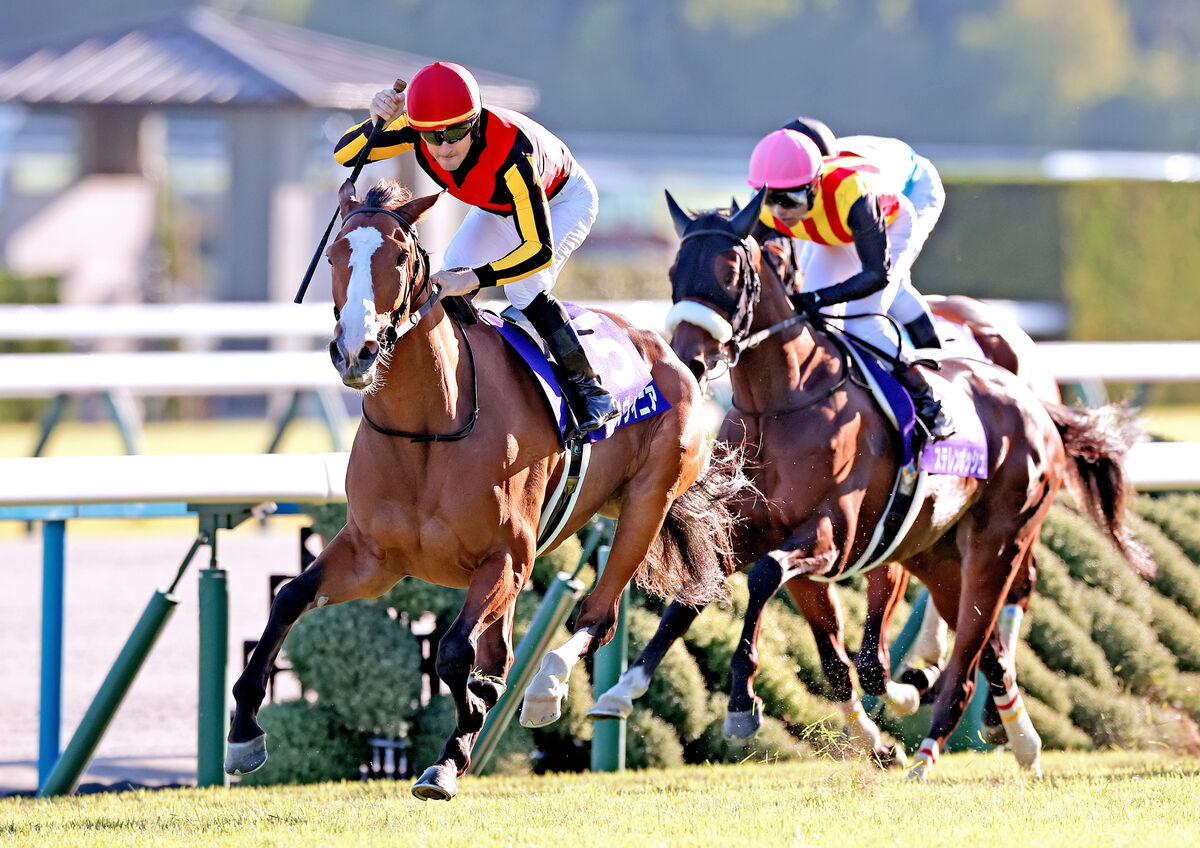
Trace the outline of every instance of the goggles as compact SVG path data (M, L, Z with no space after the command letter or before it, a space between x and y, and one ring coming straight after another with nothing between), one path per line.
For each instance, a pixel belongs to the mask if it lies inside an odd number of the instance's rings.
M768 192L765 201L767 205L777 206L784 209L795 209L803 205L811 207L814 193L814 185L810 184L792 189L773 189Z
M429 146L441 146L445 141L452 144L459 142L470 133L474 125L474 120L448 126L441 130L419 131L421 137Z

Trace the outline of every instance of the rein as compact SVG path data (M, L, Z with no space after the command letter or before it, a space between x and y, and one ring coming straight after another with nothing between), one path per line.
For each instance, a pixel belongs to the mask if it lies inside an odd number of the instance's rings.
M472 345L465 329L456 319L448 315L461 334L466 345L472 373L472 412L468 421L460 428L450 433L440 434L404 431L382 426L371 419L366 410L364 397L361 406L362 419L375 431L388 437L406 438L415 443L459 441L471 433L478 419L479 407L478 373ZM412 242L418 251L419 261L418 273L424 278L422 289L429 288L429 294L422 305L415 310L411 309L401 325L398 309L393 315L391 322L380 334L379 343L381 354L385 356L391 354L397 341L420 323L440 301L440 289L432 283L428 254L413 235ZM343 223L355 214L381 213L388 215L398 222L406 235L412 236L413 223L396 211L380 207L360 207L343 216Z

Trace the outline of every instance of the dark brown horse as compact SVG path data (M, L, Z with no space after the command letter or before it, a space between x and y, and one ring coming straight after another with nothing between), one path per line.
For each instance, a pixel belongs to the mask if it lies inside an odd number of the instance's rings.
M761 703L751 688L757 665L755 642L761 609L782 584L803 588L802 576L836 579L863 555L882 516L899 467L895 438L870 393L860 385L841 344L828 330L795 314L785 290L773 276L761 275L762 251L749 234L756 203L730 220L714 212L691 219L670 201L683 240L671 272L675 324L671 346L702 380L722 360L729 363L734 400L718 438L745 446L756 469L756 485L767 496L743 501L737 543L740 562L752 562L746 629L733 658L733 679L726 730L734 736L752 733L761 721ZM1040 742L1023 708L1005 647L994 630L995 620L1016 577L1029 567L1043 519L1064 477L1068 458L1081 478L1092 513L1136 566L1150 568L1128 540L1121 521L1125 486L1120 458L1131 434L1111 428L1106 417L1040 401L1018 377L982 360L945 358L940 373L974 404L987 436L986 478L931 476L916 519L890 556L928 585L938 612L954 624L958 636L934 704L932 725L911 774L924 779L959 720L974 689L975 669L981 670L1000 706L1015 754L1023 765L1037 769ZM886 696L891 685L886 664L864 676L860 660L860 682L871 695ZM683 609L671 605L661 630L681 629L670 617ZM876 613L890 602L872 595L868 599Z
M495 329L485 323L466 324L450 316L430 283L428 261L412 228L438 197L415 198L388 180L371 189L361 203L347 182L339 194L343 226L329 249L337 327L330 354L346 385L364 390L362 423L354 440L347 473L347 523L310 567L280 590L259 644L234 688L236 702L225 769L233 774L252 771L267 759L264 734L256 719L272 664L289 629L301 614L315 607L381 595L406 576L468 591L463 609L439 644L436 667L457 705L457 725L437 760L412 787L421 799L453 798L487 712L501 696L513 655L511 641L516 598L531 576L542 505L565 466L566 454L534 380ZM578 660L612 639L621 593L632 578L659 595L678 592L701 604L724 592L731 517L724 503L748 485L735 460L708 455L696 382L656 333L632 328L610 315L628 334L670 409L622 428L594 445L578 501L553 546L570 536L597 512L619 518L605 569L582 604L572 638L547 656L527 691L521 722L538 726L558 718L569 672Z

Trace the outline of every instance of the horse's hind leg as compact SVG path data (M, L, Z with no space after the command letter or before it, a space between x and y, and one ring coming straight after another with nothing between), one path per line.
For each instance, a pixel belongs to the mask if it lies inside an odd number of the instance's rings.
M1037 574L1037 563L1032 548L1010 588L1004 607L1001 610L996 626L996 631L1005 650L1006 655L1015 672L1016 647L1023 618L1029 607ZM985 741L995 745L1002 745L1008 742L1007 726L1002 717L994 696L990 693L984 704L981 733Z
M795 605L808 622L814 636L824 672L842 709L846 733L855 747L870 752L880 765L906 764L906 758L902 747L884 744L879 728L867 714L853 685L850 660L845 648L841 610L836 591L832 584L801 577L789 580L785 586Z
M1042 745L1040 737L1033 725L1017 686L1013 657L1006 654L1006 648L998 629L994 629L981 654L980 669L988 683L990 696L995 702L1010 748L1021 767L1031 769L1037 777L1041 777L1040 754Z
M257 715L265 696L268 677L288 632L301 615L314 607L382 594L394 581L379 568L362 568L359 550L349 530L342 530L308 568L281 588L272 604L268 622L245 668L233 687L235 707L228 736L228 748L224 766L227 773L234 775L248 773L262 766L267 758L265 733L257 721Z
M957 606L956 636L950 660L942 676L933 709L930 733L921 744L909 777L925 780L951 733L956 728L975 689L975 675L984 646L992 630L1015 571L1032 540L1013 538L1011 527L993 521L994 526L959 526L958 543L964 554L961 588ZM943 596L940 612L947 612Z
M477 649L477 668L468 680L467 689L480 705L484 714L495 706L506 687L504 682L513 658L511 647L512 621L515 608L510 608L503 617L486 630L480 637ZM413 795L424 800L449 800L457 795L457 778L465 772L470 765L472 752L479 735L479 729L466 731L456 726L444 745L436 762L425 770L412 787Z
M666 609L655 633L630 667L620 677L617 683L598 697L586 716L594 720L627 718L632 712L634 700L644 695L657 668L672 644L686 632L702 610L673 601Z

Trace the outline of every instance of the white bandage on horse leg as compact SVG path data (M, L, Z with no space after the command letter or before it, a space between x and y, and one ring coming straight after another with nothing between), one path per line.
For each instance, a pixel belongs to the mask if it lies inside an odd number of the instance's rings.
M940 667L947 648L948 634L948 626L938 613L931 598L927 598L923 613L920 629L906 657L910 665L921 665Z
M998 634L1008 656L1015 666L1015 653L1017 640L1023 617L1023 611L1020 606L1009 604L1002 607L997 623Z
M869 751L878 750L882 745L881 735L878 727L866 713L859 697L856 693L851 700L841 704L847 734L852 743L858 748Z
M1039 758L1042 745L1040 737L1034 728L1017 687L1013 685L1003 696L994 698L1013 753L1020 766L1032 769L1040 774Z

